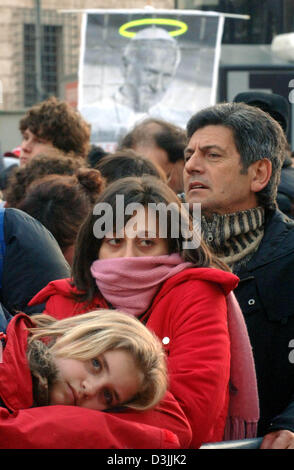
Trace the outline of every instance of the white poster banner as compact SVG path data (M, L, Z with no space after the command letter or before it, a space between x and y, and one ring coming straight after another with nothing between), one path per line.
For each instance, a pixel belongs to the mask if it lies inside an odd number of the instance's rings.
M85 11L83 22L79 74L79 97L78 108L84 117L92 125L91 142L104 148L109 151L114 151L118 142L137 122L148 117L163 119L184 128L190 116L199 110L216 102L217 83L221 42L223 30L224 17L219 13L188 10L117 10Z

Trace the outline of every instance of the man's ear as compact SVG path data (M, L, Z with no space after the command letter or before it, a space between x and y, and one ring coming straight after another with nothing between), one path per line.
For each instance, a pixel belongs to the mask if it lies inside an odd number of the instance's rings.
M260 192L267 185L270 178L272 174L272 165L271 161L267 158L263 158L263 159L257 161L253 163L250 167L250 169L252 173L251 190L254 192Z

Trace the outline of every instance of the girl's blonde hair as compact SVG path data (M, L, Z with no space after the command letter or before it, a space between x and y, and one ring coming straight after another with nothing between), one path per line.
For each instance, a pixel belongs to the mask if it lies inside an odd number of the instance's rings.
M143 374L143 378L140 390L132 400L124 405L137 410L145 410L153 407L161 400L167 389L167 375L165 355L162 345L157 337L144 325L136 318L116 310L99 309L95 311L59 320L45 314L30 316L35 326L29 330L31 334L28 340L29 344L44 337L49 341L48 346L50 352L59 357L64 357L84 361L93 359L110 350L124 350L131 354L139 371Z

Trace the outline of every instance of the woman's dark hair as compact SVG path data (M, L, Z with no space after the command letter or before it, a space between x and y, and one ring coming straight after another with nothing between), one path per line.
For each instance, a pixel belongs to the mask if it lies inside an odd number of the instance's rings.
M97 164L104 156L108 155L108 154L102 147L94 145L91 145L90 150L87 156L87 160L89 165L91 168L95 168Z
M42 154L37 155L28 162L25 166L15 168L9 178L5 193L6 207L19 208L19 205L24 198L26 194L27 189L33 181L52 174L67 175L73 175L80 168L86 168L86 164L85 159L77 157L66 156L57 150L52 155Z
M145 175L151 175L166 181L166 177L164 171L157 165L147 158L137 154L136 152L130 149L125 149L103 157L95 166L106 180L108 184L118 179L131 176L138 177Z
M74 243L80 226L93 206L99 194L104 186L104 182L99 171L94 169L80 168L73 176L63 175L49 175L41 179L34 181L28 189L26 196L17 208L22 210L41 222L53 235L57 241L62 251Z
M134 216L134 212L126 215L126 207L133 202L150 209L152 204L157 213L155 206L166 208L166 236L168 243L168 254L179 253L184 261L191 262L197 267L205 267L212 266L229 271L229 268L211 253L198 233L198 247L188 249L184 248L187 239L185 235L189 231L195 235L192 218L183 206L175 193L163 182L157 178L150 176L144 176L140 178L129 177L121 179L109 184L99 196L93 211L88 216L82 225L77 236L72 272L73 283L82 294L78 296L77 300L91 302L97 292L97 287L90 271L91 264L98 258L101 245L107 231L106 226L104 235L96 236L95 224L101 226L101 222L105 216L105 208L110 208L112 213L107 215L107 222L119 230L123 227L115 225L120 218L124 228L129 219ZM117 217L117 206L118 197L123 201L118 210L123 210L123 218ZM175 227L179 229L176 238L173 231ZM172 223L176 220L177 227Z

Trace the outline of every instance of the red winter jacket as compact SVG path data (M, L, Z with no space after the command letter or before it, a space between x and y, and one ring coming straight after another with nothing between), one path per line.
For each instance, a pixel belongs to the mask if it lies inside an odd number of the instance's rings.
M22 313L15 316L8 325L6 335L6 343L3 353L3 361L0 365L0 396L6 407L0 407L0 449L60 449L122 449L127 448L176 449L180 447L177 435L164 428L164 424L173 429L180 436L183 446L188 447L191 437L190 428L183 414L174 398L169 393L156 411L144 412L108 413L72 406L57 406L30 408L33 402L32 391L32 380L26 357L27 339L28 333L27 328L32 326L30 318ZM140 422L143 414L144 420Z
M238 285L238 279L234 274L211 268L190 268L179 273L166 281L155 298L151 307L146 315L148 327L153 330L164 343L168 358L170 390L182 408L192 428L192 439L190 447L199 448L203 442L222 441L228 406L228 385L230 373L230 347L227 323L227 308L225 296ZM70 281L64 279L51 282L31 300L30 305L46 302L45 312L57 318L63 318L98 308L107 308L107 302L98 293L91 305L76 302L72 295L77 290L70 285ZM161 426L176 432L165 420L163 415ZM183 442L178 434L182 448Z

